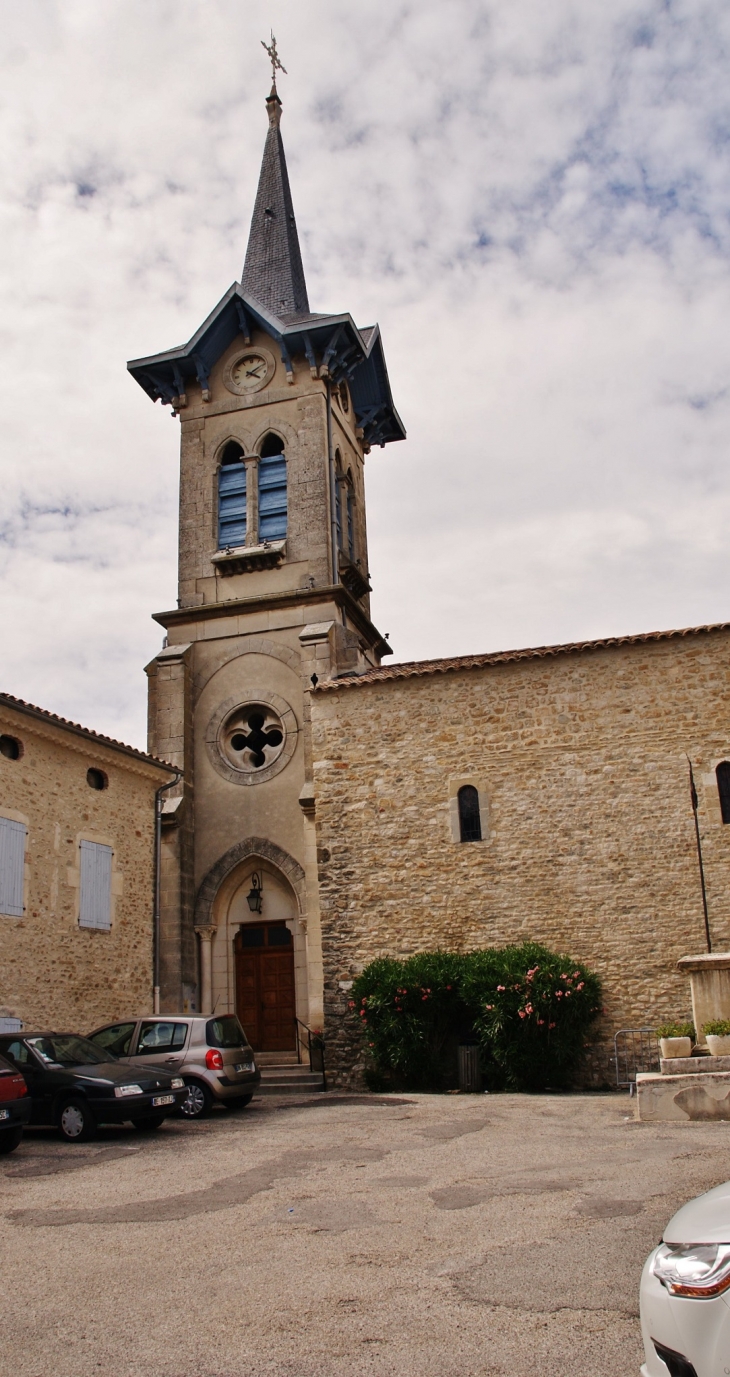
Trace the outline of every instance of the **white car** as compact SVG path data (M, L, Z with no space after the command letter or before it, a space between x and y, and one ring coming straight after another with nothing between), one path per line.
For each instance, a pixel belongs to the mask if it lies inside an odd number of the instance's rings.
M640 1290L641 1326L647 1362L641 1367L642 1377L726 1377L730 1372L730 1181L684 1205L673 1217L665 1229L662 1243L650 1254L643 1271Z

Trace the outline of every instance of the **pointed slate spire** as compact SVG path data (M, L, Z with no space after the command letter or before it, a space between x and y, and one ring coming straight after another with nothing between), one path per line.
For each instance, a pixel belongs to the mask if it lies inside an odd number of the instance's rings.
M280 127L281 103L274 85L266 102L269 118L269 128L266 140L242 279L243 292L253 297L277 316L310 312Z

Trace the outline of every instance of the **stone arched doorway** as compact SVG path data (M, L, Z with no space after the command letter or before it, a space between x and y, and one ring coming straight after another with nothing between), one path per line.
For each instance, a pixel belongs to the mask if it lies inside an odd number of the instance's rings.
M287 882L270 867L262 866L258 871L242 872L240 885L231 898L226 926L230 937L233 932L233 955L235 1010L256 1052L294 1051L296 1047L296 986L295 947L297 920L295 896ZM248 900L250 894L261 904L261 912L252 912Z
M303 873L294 859L265 841L252 838L223 856L201 885L196 906L196 928L201 940L201 1002L205 1012L238 1013L255 1051L283 1051L296 1049L295 1015L306 1024L308 1015L306 924L301 910L304 894ZM252 911L247 898L252 889L260 885L260 912Z

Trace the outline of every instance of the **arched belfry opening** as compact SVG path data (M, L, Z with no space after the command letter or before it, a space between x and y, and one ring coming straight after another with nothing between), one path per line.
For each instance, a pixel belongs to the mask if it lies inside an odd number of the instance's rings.
M287 533L287 516L288 512L287 489L287 464L283 440L271 431L265 438L261 446L258 477L259 493L259 537L262 542L283 539Z
M221 550L231 546L243 545L247 530L247 506L246 473L243 448L238 442L231 440L225 446L221 455L218 479L218 546Z

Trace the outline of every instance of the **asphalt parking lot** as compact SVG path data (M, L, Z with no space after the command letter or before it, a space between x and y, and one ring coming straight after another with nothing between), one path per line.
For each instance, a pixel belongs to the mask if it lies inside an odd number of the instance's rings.
M637 1377L641 1356L636 1293L643 1260L679 1203L729 1178L727 1124L644 1126L630 1119L633 1104L626 1096L321 1096L300 1100L260 1100L238 1114L217 1113L202 1124L171 1120L152 1138L124 1128L103 1130L92 1145L66 1146L47 1131L31 1130L20 1149L0 1163L3 1256L1 1372L4 1377L309 1377L396 1373L428 1377Z

